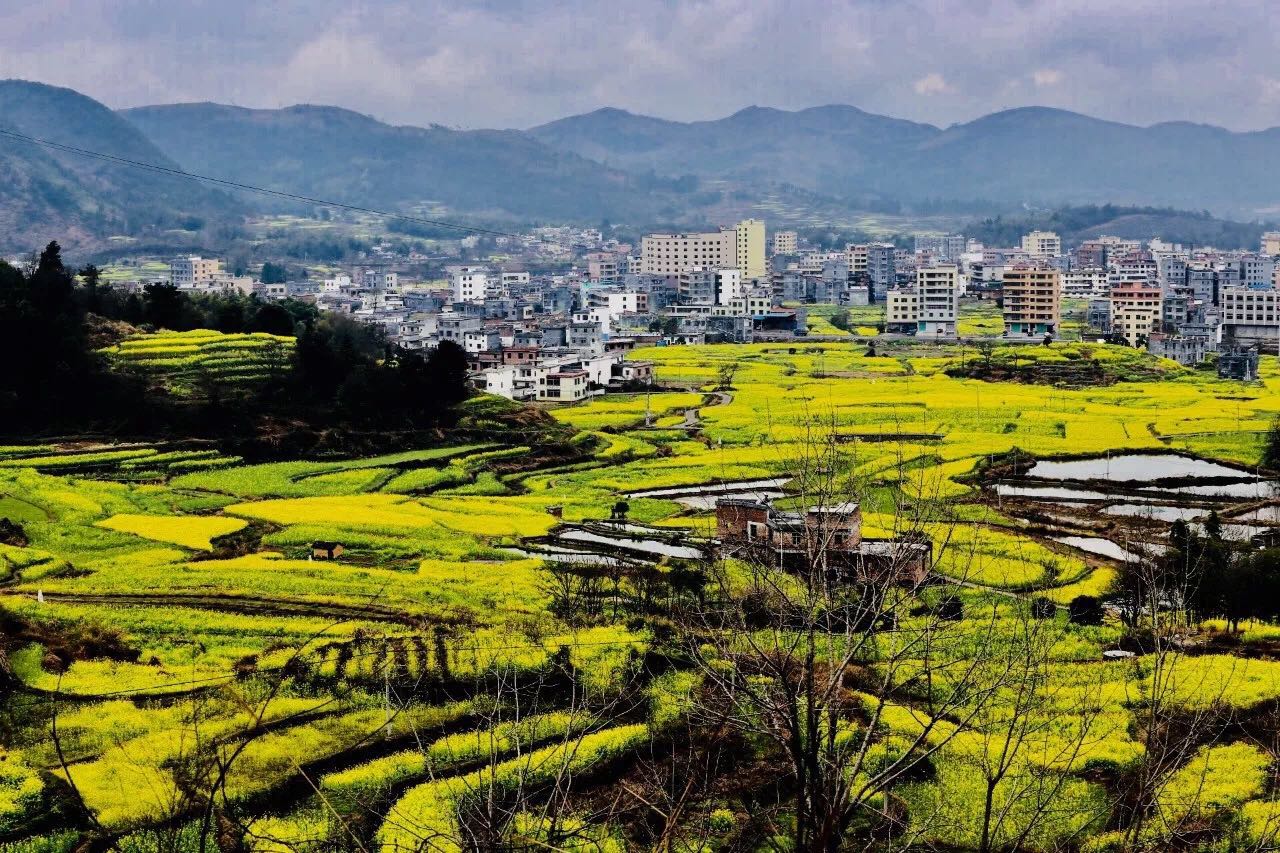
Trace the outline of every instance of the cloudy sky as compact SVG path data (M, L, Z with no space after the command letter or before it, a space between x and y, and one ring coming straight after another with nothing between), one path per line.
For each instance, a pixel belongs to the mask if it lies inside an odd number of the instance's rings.
M530 0L73 0L0 0L0 77L19 77L73 87L116 107L203 100L269 108L303 102L342 105L392 122L470 127L522 127L607 105L680 120L721 117L751 103L792 109L832 102L943 125L1011 106L1051 105L1136 123L1186 119L1247 130L1280 125L1280 29L1275 0L582 0L539 2Z

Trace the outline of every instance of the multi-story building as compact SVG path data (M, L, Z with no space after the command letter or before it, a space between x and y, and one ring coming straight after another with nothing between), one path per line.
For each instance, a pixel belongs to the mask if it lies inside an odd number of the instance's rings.
M1056 232L1040 231L1035 231L1023 236L1021 241L1022 251L1032 258L1040 258L1045 259L1059 257L1062 253L1062 245L1060 236Z
M728 266L736 266L741 272L744 279L753 279L765 277L768 272L766 260L766 231L764 221L755 219L748 219L740 222L735 226L736 243L735 262Z
M736 231L732 229L722 229L717 232L678 234L647 234L642 241L642 261L644 273L656 275L677 275L694 268L713 268L731 266L736 262Z
M622 274L618 256L611 253L593 253L587 255L588 275L591 281L604 284L610 284L618 282Z
M170 284L184 290L197 289L208 289L214 286L215 280L221 276L221 261L216 259L207 259L197 256L191 256L170 261Z
M1101 268L1086 268L1067 271L1062 276L1063 297L1081 298L1102 297L1107 294L1109 282L1106 270Z
M1060 322L1061 274L1057 269L1030 265L1015 265L1005 269L1002 282L1002 297L1005 332L1004 337L1011 339L1040 339L1057 335Z
M1261 254L1269 256L1280 256L1280 232L1272 231L1263 234L1261 240Z
M765 226L762 220L747 219L730 228L722 228L716 232L646 235L642 241L642 265L644 274L675 275L694 267L724 268L737 267L747 279L763 277L767 272L765 257Z
M886 332L895 333L914 334L919 327L920 309L920 296L913 288L893 288L886 292L885 306L886 305L885 326Z
M938 339L956 337L956 324L959 307L960 276L958 267L950 264L917 269L915 288L919 299L917 336Z
M935 260L948 261L959 261L965 251L966 245L964 236L959 234L933 235L917 234L914 238L914 249L916 254L922 254L930 256Z
M1137 346L1150 338L1151 334L1160 330L1163 318L1163 293L1159 287L1148 282L1129 282L1112 287L1110 295L1110 330L1113 335L1121 335L1130 346Z
M482 302L487 294L489 286L489 272L486 267L464 266L453 269L451 279L453 298L459 302Z
M1255 289L1246 287L1223 287L1221 291L1221 327L1223 344L1237 347L1256 346L1261 350L1275 350L1280 344L1280 291Z
M793 255L797 253L798 249L798 236L796 231L779 231L774 233L772 245L772 253L775 255Z

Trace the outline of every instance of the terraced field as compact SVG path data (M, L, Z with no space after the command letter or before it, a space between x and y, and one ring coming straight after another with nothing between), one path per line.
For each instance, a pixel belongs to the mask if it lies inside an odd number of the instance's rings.
M1248 727L1280 701L1280 663L1226 653L1102 660L1123 632L1120 624L1072 625L1061 611L1036 628L1047 652L1032 703L994 678L989 698L921 686L919 638L975 661L982 642L1009 640L1029 624L1018 614L1037 595L1064 605L1080 594L1107 594L1116 574L1116 560L1054 540L1063 531L1105 536L1107 529L1054 528L1004 512L979 475L1014 458L1176 450L1252 466L1265 428L1280 411L1280 369L1267 359L1262 382L1243 385L1148 361L1165 379L1071 388L950 378L945 370L974 352L905 349L871 358L858 344L668 347L645 352L669 392L643 396L608 396L550 413L578 430L579 458L542 464L530 444L476 442L356 459L300 460L251 465L202 447L54 445L0 447L0 514L20 523L26 543L0 546L4 726L0 728L0 851L69 853L85 839L126 850L196 850L223 843L253 851L492 849L502 844L581 850L679 849L785 849L787 828L767 806L790 796L768 742L727 736L733 725L700 712L742 648L681 636L679 614L693 603L741 593L744 565L692 557L715 532L710 502L689 499L708 483L779 483L779 506L803 506L815 469L861 503L867 536L923 533L932 543L937 585L907 593L901 617L860 659L832 740L850 761L851 833L887 820L921 847L980 848L991 767L1001 766L986 845L1038 850L1160 848L1195 827L1205 838L1266 846L1276 817L1274 747ZM1232 717L1171 765L1143 828L1120 824L1118 801L1146 757L1154 691L1187 718ZM721 744L734 759L708 788L687 788L678 808L649 801L687 773L677 762L689 748ZM1122 372L1139 356L1109 347L1058 345L1016 351L1044 365L1096 362ZM181 375L188 361L226 353L203 336L164 344L196 351L135 356ZM959 599L963 619L930 618L944 596ZM790 635L777 625L737 639L748 645ZM717 391L723 364L736 365L731 390ZM694 577L725 577L727 589L689 584ZM733 684L750 691L769 679L758 673ZM892 682L893 691L873 692L876 672ZM627 527L608 526L621 500ZM569 553L600 558L571 569ZM909 768L886 784L883 768ZM315 543L341 543L333 558Z
M263 333L232 334L203 329L182 332L161 332L135 335L103 351L117 368L131 370L163 380L167 387L178 392L191 392L201 383L214 382L232 384L260 381L284 370L292 356L294 338Z

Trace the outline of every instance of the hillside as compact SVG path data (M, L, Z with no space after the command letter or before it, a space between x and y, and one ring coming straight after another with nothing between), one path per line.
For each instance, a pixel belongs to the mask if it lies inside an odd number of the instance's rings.
M1216 218L1206 213L1165 208L1090 205L1066 207L1055 210L1018 216L998 216L966 224L964 233L989 245L1016 245L1023 234L1033 230L1050 230L1059 233L1068 244L1105 235L1144 240L1156 236L1171 242L1195 246L1213 246L1224 248L1257 249L1263 230L1273 230L1275 226L1257 222L1246 223Z
M871 114L848 106L829 106L792 112L752 107L720 120L686 123L662 121L611 109L563 119L531 129L529 133L553 145L622 168L796 186L852 199L868 194L902 201L987 199L999 204L1074 204L1107 202L1204 208L1247 214L1273 207L1280 198L1280 174L1273 168L1280 151L1280 128L1244 134L1180 121L1141 127L1106 121L1062 110L1032 107L1003 111L945 129Z
M138 233L174 228L199 220L226 215L231 209L231 199L194 181L16 141L0 137L0 249L23 252L55 238L73 247L115 234ZM18 80L0 80L0 128L55 142L99 151L110 155L171 168L178 166L136 129L99 102L71 90Z
M492 216L563 219L594 219L656 213L675 198L665 183L639 179L568 152L557 151L518 131L457 131L439 127L395 127L346 109L305 105L276 110L257 110L204 103L145 107L124 111L120 114L188 170L285 191L354 204L400 208L435 202L466 213Z

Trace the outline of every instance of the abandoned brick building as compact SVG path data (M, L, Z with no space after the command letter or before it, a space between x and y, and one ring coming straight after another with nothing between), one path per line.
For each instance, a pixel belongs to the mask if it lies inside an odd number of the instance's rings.
M932 544L922 537L871 538L863 537L861 511L856 502L811 507L804 513L778 510L767 499L726 498L716 501L717 534L723 554L765 561L788 569L801 570L820 560L838 579L861 582L889 580L893 583L911 587L921 584L928 576L932 559Z

